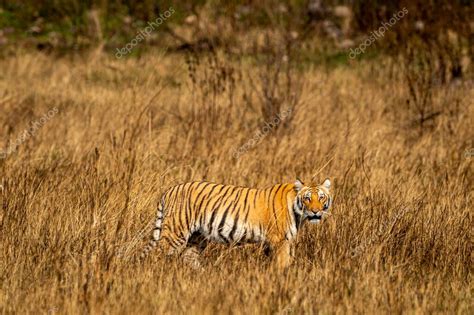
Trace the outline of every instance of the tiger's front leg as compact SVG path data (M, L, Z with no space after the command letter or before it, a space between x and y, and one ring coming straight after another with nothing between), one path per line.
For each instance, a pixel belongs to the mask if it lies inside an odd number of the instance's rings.
M291 265L292 261L292 254L291 256L292 249L292 245L290 241L286 240L278 243L273 246L271 246L275 249L273 250L274 254L273 261L277 269L281 270L285 270L286 269Z

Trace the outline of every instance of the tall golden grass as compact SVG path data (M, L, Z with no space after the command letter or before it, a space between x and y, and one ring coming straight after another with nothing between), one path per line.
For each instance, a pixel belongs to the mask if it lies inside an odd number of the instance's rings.
M400 68L383 58L328 70L307 64L291 74L293 87L285 91L288 76L273 73L276 94L269 94L269 72L250 60L238 62L224 55L191 63L184 56L151 53L140 58L118 60L105 56L56 58L36 53L23 53L0 61L0 116L1 148L12 151L0 162L1 197L0 230L0 308L3 313L93 313L97 314L172 313L298 314L303 313L473 313L473 158L473 151L474 89L460 85L434 87L430 106L441 112L420 128L409 104L410 94ZM175 183L193 180L204 180L257 187L293 181L297 175L309 182L315 173L314 182L331 177L335 196L331 216L319 225L305 225L297 239L294 263L286 273L272 270L269 259L255 246L234 247L212 245L203 253L204 272L193 271L176 259L164 259L153 253L143 265L132 262L147 242L159 194ZM236 158L231 154L254 137L264 126L268 111L277 103L279 110L291 109L291 116ZM21 140L22 133L54 107L58 112L33 134Z

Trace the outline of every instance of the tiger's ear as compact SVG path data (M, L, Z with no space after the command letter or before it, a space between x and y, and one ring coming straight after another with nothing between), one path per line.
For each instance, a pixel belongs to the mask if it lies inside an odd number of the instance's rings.
M326 178L322 185L326 188L329 189L330 189L331 183L329 179L330 178Z
M295 186L295 191L298 192L304 187L304 183L298 178L297 178L294 184Z

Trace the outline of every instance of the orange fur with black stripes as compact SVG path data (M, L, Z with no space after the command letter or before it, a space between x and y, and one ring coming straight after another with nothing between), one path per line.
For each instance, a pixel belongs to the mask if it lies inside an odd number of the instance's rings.
M233 244L261 242L275 254L275 260L279 267L287 267L291 261L291 244L303 222L307 220L312 223L318 223L331 205L330 182L327 178L322 185L306 186L299 179L293 184L278 184L266 189L257 189L218 184L207 182L192 182L176 185L163 194L158 206L157 216L153 233L153 238L142 254L142 258L146 257L149 251L157 245L167 254L183 254L184 259L195 267L199 267L198 255L209 241Z

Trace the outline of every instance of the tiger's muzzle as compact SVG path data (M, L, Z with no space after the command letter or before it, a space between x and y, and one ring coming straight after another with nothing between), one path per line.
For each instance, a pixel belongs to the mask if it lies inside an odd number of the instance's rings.
M320 212L311 214L307 214L307 218L310 223L319 223L321 220L323 216L321 212L320 210Z
M329 215L328 209L329 210L331 203L331 202L329 199L323 206L323 208L321 211L315 212L306 210L306 217L310 223L320 223L320 222L325 215Z

